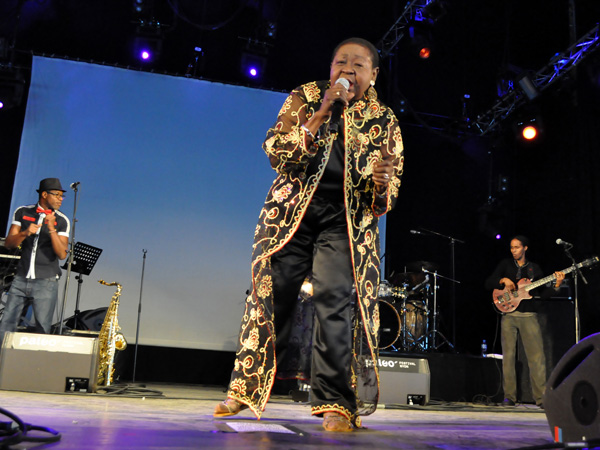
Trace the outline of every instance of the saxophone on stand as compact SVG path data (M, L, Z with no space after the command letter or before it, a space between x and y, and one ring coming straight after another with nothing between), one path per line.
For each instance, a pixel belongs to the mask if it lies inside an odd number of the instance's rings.
M99 341L98 356L99 360L98 373L98 386L109 386L112 384L114 371L114 361L116 350L124 350L127 344L118 324L118 309L122 286L117 282L108 283L103 280L99 280L98 283L108 286L116 286L117 289L112 298L99 334Z

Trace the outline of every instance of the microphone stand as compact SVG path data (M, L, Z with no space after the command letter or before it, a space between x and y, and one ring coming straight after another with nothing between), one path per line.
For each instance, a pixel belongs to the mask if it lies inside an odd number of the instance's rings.
M451 255L451 280L453 283L451 289L451 299L452 321L452 342L456 342L456 305L455 307L456 299L456 291L455 287L458 282L456 281L455 258L455 244L458 243L465 244L465 242L456 238L449 236L430 230L420 228L422 231L448 239L450 241Z
M141 279L140 292L140 296L139 300L137 321L136 334L136 338L134 356L133 374L132 379L132 383L135 383L136 368L138 347L139 330L140 326L140 320L142 308L142 299L143 285L145 266L147 250L143 248L143 261Z
M67 267L67 274L65 280L63 299L60 310L59 321L59 327L58 334L62 336L63 329L64 315L68 294L69 283L72 270L74 255L74 246L75 230L77 221L76 216L78 204L78 187L79 183L74 183L70 185L74 192L74 205L73 216L69 246L69 253Z
M581 271L576 262L569 250L574 246L570 245L565 245L564 248L565 253L571 261L574 268L574 308L575 330L575 343L578 343L580 339L580 325L578 305L578 276L580 276L585 284L588 284L588 282Z

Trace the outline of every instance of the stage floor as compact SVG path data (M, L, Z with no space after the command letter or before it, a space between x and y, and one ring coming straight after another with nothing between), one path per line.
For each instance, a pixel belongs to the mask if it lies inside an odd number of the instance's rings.
M23 443L10 448L104 449L273 449L314 449L338 446L344 448L447 449L518 449L553 443L544 411L533 405L520 405L516 407L485 406L468 403L453 403L437 404L433 401L427 406L400 406L388 405L363 418L365 428L351 433L326 433L321 426L322 419L311 416L308 404L294 402L289 396L273 396L261 420L257 421L247 409L235 417L216 419L211 416L215 405L224 398L223 388L207 387L193 385L147 384L143 390L130 385L122 393L100 394L57 394L0 390L0 407L17 416L27 424L50 428L62 434L59 443L41 446ZM48 436L41 432L31 436ZM10 421L5 416L0 422Z

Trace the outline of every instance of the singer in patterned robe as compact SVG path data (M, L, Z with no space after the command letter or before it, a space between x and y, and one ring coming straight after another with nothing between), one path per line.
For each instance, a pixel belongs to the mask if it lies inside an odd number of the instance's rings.
M379 218L393 207L397 199L403 168L403 146L400 128L392 111L378 100L374 85L378 70L378 56L373 44L358 38L351 38L338 45L334 52L328 81L311 82L294 89L285 101L273 126L268 131L263 147L276 174L255 229L252 262L252 290L247 299L239 335L237 354L226 401L216 406L214 417L233 415L248 407L259 418L264 410L276 376L278 362L285 358L295 302L305 277L312 273L315 322L311 375L311 413L325 417L323 425L327 431L349 431L360 425L359 415L374 412L377 403L379 378L377 369L379 320L377 297L380 275Z

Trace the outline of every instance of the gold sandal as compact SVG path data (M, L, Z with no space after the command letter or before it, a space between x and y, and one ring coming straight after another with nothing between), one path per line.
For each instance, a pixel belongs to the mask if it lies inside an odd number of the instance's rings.
M353 426L349 419L342 415L336 412L328 412L324 414L323 427L326 431L333 432L349 432L353 431Z
M241 411L248 408L248 406L241 403L233 399L228 399L218 404L215 408L213 415L213 417L221 417L232 416L237 414Z

